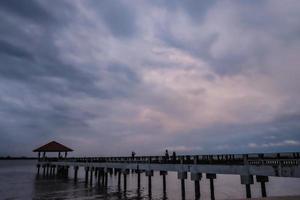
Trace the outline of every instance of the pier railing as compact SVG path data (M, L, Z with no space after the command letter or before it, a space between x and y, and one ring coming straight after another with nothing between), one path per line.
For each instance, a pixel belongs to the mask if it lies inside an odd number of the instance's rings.
M63 161L83 163L139 163L168 164L199 164L203 165L207 164L212 165L281 165L285 166L294 165L300 165L300 153L267 153L265 154L229 154L207 155L189 155L167 156L139 156L117 157L82 157L60 158L44 158L43 161L49 161L53 162L58 161Z

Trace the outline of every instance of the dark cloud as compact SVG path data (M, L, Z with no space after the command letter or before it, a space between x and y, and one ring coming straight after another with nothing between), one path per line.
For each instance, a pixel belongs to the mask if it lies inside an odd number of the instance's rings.
M96 7L95 12L100 15L102 19L113 35L117 37L126 38L130 38L136 35L137 31L136 19L135 10L128 4L124 3L121 1L115 1L105 0L103 1L95 1L91 2L91 4L95 9Z
M171 11L171 12L175 10L181 10L185 12L191 19L192 20L197 24L202 21L205 16L210 8L210 7L214 5L216 1L214 0L204 0L200 1L194 0L188 0L184 1L178 0L171 1L165 0L161 1L157 0L159 1L151 1L153 2L157 5L161 7ZM175 19L174 19L175 21L177 20Z
M12 56L18 58L32 60L34 59L33 55L32 55L26 50L9 43L6 41L1 41L0 39L0 55L5 55Z
M298 70L293 68L298 62L298 57L287 57L299 49L297 43L299 28L296 12L286 12L292 9L279 9L266 1L246 1L233 3L229 1L151 1L147 2L131 1L53 1L21 1L11 0L0 2L0 156L6 154L29 154L33 148L50 140L57 140L73 147L78 155L95 154L123 154L135 150L140 154L161 153L168 147L176 149L182 153L194 153L268 151L295 151L299 146L299 111L297 78L291 82L290 76L297 77ZM242 74L249 69L254 70L251 78ZM262 72L266 67L272 72L261 78ZM285 69L275 66L277 60ZM285 86L280 91L276 84ZM282 76L283 72L288 74L288 78ZM212 11L214 17L208 17Z
M11 0L7 1L1 1L0 4L0 10L8 12L20 17L20 18L24 18L40 23L45 23L54 21L54 20L53 16L49 13L47 9L46 9L41 5L40 5L38 1L32 0L26 1Z

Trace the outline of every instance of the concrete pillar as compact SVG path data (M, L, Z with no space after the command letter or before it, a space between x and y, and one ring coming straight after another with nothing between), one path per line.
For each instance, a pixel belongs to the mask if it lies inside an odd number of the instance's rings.
M152 182L153 170L148 170L147 172L146 170L146 175L148 178L148 195L151 196L152 196Z
M185 198L185 179L187 179L187 172L178 172L178 179L182 180L181 181L181 191L182 199L184 200Z
M105 170L104 175L104 185L107 186L108 184L108 172L109 171Z
M118 170L118 186L120 189L121 183L121 170Z
M123 183L124 193L127 189L127 175L129 174L129 170L128 169L124 169L122 170L123 176Z
M69 173L69 166L65 166L65 171L64 178L68 178L68 173L69 175L68 171Z
M94 173L96 179L98 175L98 168L95 168L95 172Z
M88 182L88 179L89 167L85 167L85 184L89 183Z
M45 177L46 173L46 165L44 164L42 165L43 171L43 177Z
M211 174L207 173L206 176L206 178L210 180L210 186L211 196L211 200L215 200L214 189L214 179L216 179L216 174Z
M46 167L46 175L48 178L49 174L49 164L47 164Z
M58 165L56 165L55 176L58 177L59 177L60 166Z
M54 166L52 165L50 165L50 177L52 177L54 173Z
M163 192L165 195L166 191L166 175L169 173L166 171L160 171L160 175L163 176Z
M251 175L242 175L240 176L241 178L241 184L245 185L246 187L246 198L251 198L251 189L250 185L254 183L253 178L253 176Z
M200 191L200 181L202 177L202 174L200 173L191 173L191 180L194 181L195 189L195 199L200 199L201 194Z
M100 185L101 177L101 169L99 168L97 168L97 184Z
M268 182L269 182L269 180L268 176L256 176L256 181L260 183L261 183L261 189L262 197L267 197L266 188L265 183Z
M78 178L78 171L79 167L78 166L74 166L74 182L77 182Z
M94 169L95 168L91 167L90 172L90 185L94 184L93 183L93 175Z
M138 191L140 189L140 185L141 179L140 174L141 174L140 170L136 170L137 176L137 183Z
M57 166L55 165L53 165L53 169L52 176L55 177L56 175Z
M40 164L37 164L37 176L41 175L40 174Z

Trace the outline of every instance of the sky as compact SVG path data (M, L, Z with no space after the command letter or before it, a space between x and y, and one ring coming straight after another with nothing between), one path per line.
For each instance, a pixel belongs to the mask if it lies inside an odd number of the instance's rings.
M53 140L64 144L74 149L73 156L101 156L130 155L132 150L138 155L161 155L166 149L183 154L270 152L300 151L300 0L246 0L242 1L232 0L215 1L211 0L150 0L100 0L53 0L49 1L35 0L22 1L16 0L1 0L0 5L0 156L34 155L31 150Z

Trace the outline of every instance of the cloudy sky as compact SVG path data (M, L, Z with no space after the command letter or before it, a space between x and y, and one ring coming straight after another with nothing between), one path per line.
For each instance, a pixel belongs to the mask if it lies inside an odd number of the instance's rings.
M129 155L132 150L136 151L137 155L162 154L166 148L181 153L198 153L300 151L300 1L296 0L249 0L241 1L155 0L147 1L135 0L121 1L107 0L95 1L65 0L37 1L1 0L0 5L0 155L32 155L32 149L54 139L75 149L74 155Z

